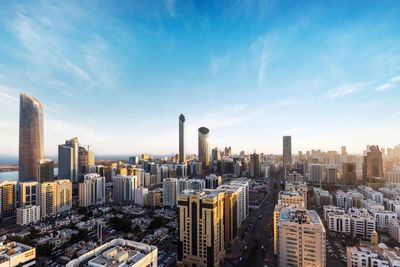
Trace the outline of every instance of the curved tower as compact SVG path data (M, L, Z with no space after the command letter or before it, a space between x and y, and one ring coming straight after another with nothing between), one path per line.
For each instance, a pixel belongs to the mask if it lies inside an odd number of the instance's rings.
M179 162L182 163L185 161L185 157L184 140L184 129L185 117L182 113L179 117Z
M209 144L208 137L209 129L205 127L200 127L198 130L198 157L200 162L202 163L203 169L207 169L209 166L210 161Z
M19 181L37 181L38 177L38 173L39 161L44 158L43 113L43 106L38 100L33 97L23 93L20 93L20 111L19 134Z

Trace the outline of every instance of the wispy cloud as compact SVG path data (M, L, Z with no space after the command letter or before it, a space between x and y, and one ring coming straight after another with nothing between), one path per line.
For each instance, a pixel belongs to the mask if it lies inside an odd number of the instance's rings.
M393 77L388 81L375 88L376 91L378 92L382 92L395 88L396 86L400 86L400 75Z
M391 116L387 119L386 123L388 123L396 119L400 116L400 110L397 110L396 112L391 115L393 116Z
M176 16L175 9L175 1L173 0L164 0L164 3L166 7L168 13L171 17L175 17Z
M346 96L348 95L357 93L362 91L367 88L368 84L365 84L359 83L357 84L349 84L343 85L335 89L331 90L327 92L326 97L333 99Z

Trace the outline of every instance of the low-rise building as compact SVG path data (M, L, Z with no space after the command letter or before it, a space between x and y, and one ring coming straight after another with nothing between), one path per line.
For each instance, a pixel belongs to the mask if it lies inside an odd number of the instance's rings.
M157 267L157 262L158 250L156 246L151 246L143 243L122 239L115 239L106 243L101 246L89 251L77 258L67 263L65 267L77 267L86 262L88 267L112 267L119 266L142 267L140 266Z
M351 220L350 216L343 211L336 211L334 212L328 212L327 215L327 222L329 230L334 232L341 233L348 235L350 235L351 231Z
M28 205L23 207L17 208L16 213L16 218L17 224L22 225L26 225L31 223L35 223L39 221L41 217L40 208L40 206L34 205Z
M0 243L0 267L11 267L18 266L27 267L36 265L36 248L23 244L16 242L10 242L6 244Z

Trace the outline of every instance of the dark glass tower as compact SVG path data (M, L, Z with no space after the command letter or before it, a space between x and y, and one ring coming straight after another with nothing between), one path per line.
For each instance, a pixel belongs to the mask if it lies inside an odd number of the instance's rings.
M184 140L184 129L185 117L182 113L179 117L179 162L182 163L185 161L185 157Z

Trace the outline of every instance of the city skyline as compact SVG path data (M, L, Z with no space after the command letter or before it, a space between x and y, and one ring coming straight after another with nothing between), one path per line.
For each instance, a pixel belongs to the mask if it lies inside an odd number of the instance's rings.
M400 110L397 103L400 96L400 34L398 29L400 9L394 0L377 4L373 2L331 3L302 2L288 7L285 3L269 1L260 7L251 1L233 2L226 7L216 3L191 4L166 1L151 5L144 1L111 8L105 3L98 3L95 7L85 2L84 9L78 8L78 2L19 4L8 2L0 9L1 19L0 33L3 38L0 47L0 99L1 155L18 156L18 96L21 91L38 98L44 105L45 157L57 156L57 147L66 140L78 136L84 145L91 144L96 154L165 154L178 153L178 128L175 120L181 113L185 115L185 154L194 154L197 150L197 129L202 126L210 129L210 148L232 146L236 153L242 150L281 154L281 139L285 134L293 137L292 152L318 149L339 151L342 145L347 146L349 153L361 153L367 144L392 147L398 144ZM83 33L80 27L84 23L88 29Z

